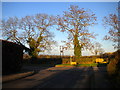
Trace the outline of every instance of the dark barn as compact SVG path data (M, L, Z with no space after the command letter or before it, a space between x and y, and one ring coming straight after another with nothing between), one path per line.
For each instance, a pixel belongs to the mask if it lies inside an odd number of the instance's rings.
M22 46L19 45L15 43L9 41L1 40L0 41L2 41L2 74L4 75L5 74L9 74L13 73L18 72L21 70L22 64L23 54L23 50Z

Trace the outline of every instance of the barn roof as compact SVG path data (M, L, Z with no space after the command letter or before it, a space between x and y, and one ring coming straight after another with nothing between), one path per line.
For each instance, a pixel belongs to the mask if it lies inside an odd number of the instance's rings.
M0 42L2 42L2 45L5 44L13 45L18 47L23 48L22 46L14 42L9 41L0 39Z

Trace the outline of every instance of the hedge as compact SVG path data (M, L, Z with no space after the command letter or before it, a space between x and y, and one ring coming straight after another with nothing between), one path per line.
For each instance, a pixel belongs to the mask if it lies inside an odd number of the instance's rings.
M79 64L90 64L95 63L95 61L97 57L82 57L78 60L75 60L74 57L72 61L76 61L78 65ZM70 58L63 58L62 60L62 64L70 64Z

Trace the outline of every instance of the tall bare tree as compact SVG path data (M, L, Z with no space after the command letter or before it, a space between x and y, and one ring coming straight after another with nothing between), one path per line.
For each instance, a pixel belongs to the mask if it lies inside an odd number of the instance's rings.
M69 47L71 43L74 47L74 56L75 54L76 58L80 58L81 54L82 54L81 52L82 48L85 49L90 49L92 44L91 42L91 38L95 38L95 34L90 32L89 33L88 27L93 25L97 23L95 23L96 19L95 14L89 10L86 10L83 8L80 9L78 6L75 6L71 5L69 9L69 11L64 11L64 12L63 16L58 16L57 19L58 30L60 30L62 32L67 32L68 34L68 41L66 42L68 46L69 44Z
M10 40L19 44L25 47L28 52L32 57L36 57L37 56L39 52L43 52L48 49L50 49L51 45L56 42L53 39L54 35L49 30L54 23L55 21L53 16L50 16L46 14L37 14L33 16L26 16L20 19L16 18L18 17L9 18L8 20L4 20L2 23L3 31L3 37L8 40ZM26 48L26 45L28 45L28 48Z

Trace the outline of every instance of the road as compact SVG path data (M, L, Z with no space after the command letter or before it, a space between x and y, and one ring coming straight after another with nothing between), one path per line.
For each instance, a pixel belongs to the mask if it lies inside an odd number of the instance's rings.
M6 88L29 88L34 90L40 88L110 88L111 85L110 84L106 77L106 71L104 67L99 68L97 67L52 67L47 69L41 70L36 74L35 75L24 78L17 80L6 83L3 83L3 89Z

